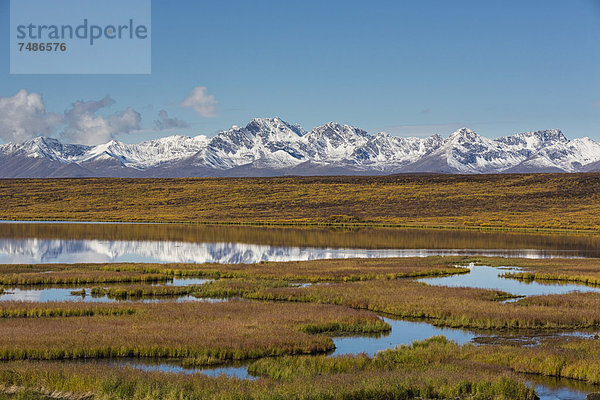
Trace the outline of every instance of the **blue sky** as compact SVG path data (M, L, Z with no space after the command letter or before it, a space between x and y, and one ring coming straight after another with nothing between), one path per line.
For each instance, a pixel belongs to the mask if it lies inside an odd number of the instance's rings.
M382 131L401 136L423 136L433 133L447 134L464 125L490 138L522 131L559 128L570 138L588 136L600 140L600 0L372 1L334 0L152 1L152 73L148 75L9 75L9 0L0 0L0 99L15 96L20 89L41 94L47 112L62 113L77 101L99 101L107 95L114 100L97 112L106 116L130 108L141 114L140 130L124 134L116 132L113 136L128 143L178 133L189 135L205 134L211 136L219 130L247 123L251 118L277 116L308 129L332 121L354 125L373 133ZM202 112L181 105L196 87L204 87L202 94L215 97L214 111ZM154 124L160 110L168 111L168 117L187 122L188 128L155 131Z

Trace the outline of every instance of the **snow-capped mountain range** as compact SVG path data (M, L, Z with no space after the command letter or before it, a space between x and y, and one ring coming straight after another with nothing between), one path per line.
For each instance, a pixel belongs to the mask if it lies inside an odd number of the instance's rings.
M467 128L459 129L446 138L436 134L426 138L396 137L383 133L373 135L352 126L331 123L306 131L298 125L292 125L278 118L253 119L245 128L235 126L210 138L206 136L186 137L177 135L135 144L127 144L113 140L104 144L93 146L65 144L53 138L40 137L21 143L0 145L0 177L174 177L229 176L326 175L356 175L422 172L445 173L579 172L600 171L600 144L588 138L569 140L558 129L520 133L495 139L486 138Z

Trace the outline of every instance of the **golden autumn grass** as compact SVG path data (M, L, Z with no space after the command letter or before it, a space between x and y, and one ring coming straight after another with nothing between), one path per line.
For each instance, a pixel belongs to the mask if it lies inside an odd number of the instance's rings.
M130 286L105 287L93 287L90 291L91 298L106 297L109 299L123 300L146 299L169 298L176 298L196 292L199 288L195 285L181 286L159 286L137 285L128 285ZM85 290L72 292L72 294L85 296Z
M141 283L164 282L175 277L240 278L244 277L308 282L329 281L346 281L427 277L441 276L468 272L468 269L453 266L464 261L463 257L438 257L422 258L407 258L326 260L294 262L268 262L252 264L155 264L133 263L95 264L13 265L8 264L0 265L0 285L40 285L106 283Z
M600 247L600 237L594 235L550 234L480 230L370 227L308 226L270 226L195 224L191 223L173 224L149 224L121 223L109 224L13 223L5 223L0 230L0 238L17 239L110 240L133 241L169 241L187 243L210 242L224 242L257 244L277 246L320 247L377 249L403 248L410 249L463 249L467 248L490 249L560 249L566 250L595 249Z
M389 351L375 357L347 356L337 360L320 356L308 358L297 355L325 353L334 347L329 334L379 332L390 328L370 311L429 321L438 325L507 331L600 328L600 294L586 293L532 297L505 304L506 293L481 289L434 287L413 281L416 277L465 272L452 266L472 262L521 266L520 259L491 259L467 257L433 257L390 259L341 260L235 265L199 264L112 264L0 265L0 278L24 276L33 283L40 275L63 282L72 272L76 278L118 283L103 294L120 298L161 294L193 293L196 297L241 297L271 302L231 300L225 303L90 304L73 302L55 303L0 302L0 371L0 386L16 388L31 398L50 392L88 394L100 399L187 398L312 398L316 399L349 398L533 398L533 392L522 386L520 372L569 377L597 384L598 343L590 339L576 341L561 339L533 349L502 345L460 346L438 338ZM252 383L232 379L177 375L177 380L167 375L105 365L56 363L42 360L122 357L173 357L192 365L213 364L227 360L263 358L269 356L285 356L258 360L250 369L264 378ZM144 284L146 275L168 279L178 276L212 277L216 281L195 287L130 286L128 281L117 282L114 278L134 277ZM562 259L540 264L579 268L593 268L593 262L564 266ZM293 282L314 282L310 287L294 287Z
M116 221L265 223L299 223L350 224L363 223L435 226L577 230L600 230L600 174L500 174L496 175L408 175L373 177L317 177L174 179L62 179L26 180L16 179L0 180L0 219L25 220L41 219L53 220Z
M110 265L102 267L106 270L142 272L150 273L161 272L178 276L185 276L192 274L199 276L227 278L242 278L249 277L254 278L312 282L327 281L354 281L361 280L406 278L430 276L441 276L468 272L468 269L455 267L454 264L462 262L463 258L459 257L435 257L423 258L416 257L412 258L354 259L320 260L292 262L264 262L252 264L172 264L166 265L156 264L152 265L134 264L114 266Z
M103 271L88 267L85 269L79 269L73 268L62 271L58 271L30 273L24 273L0 274L0 285L11 286L60 285L80 285L93 283L164 283L168 281L170 277L165 274L157 274L126 272Z
M271 359L261 359L250 365L249 371L260 376L266 376L280 380L292 380L299 377L313 377L326 374L355 373L361 371L396 370L400 369L423 370L438 368L444 365L463 366L470 365L474 368L487 369L495 365L508 368L516 372L574 379L593 384L600 384L600 340L571 337L555 337L544 340L538 347L498 345L477 346L472 344L458 345L441 336L383 351L371 358L363 355L336 357L291 357L287 356Z
M32 395L54 392L73 396L115 399L135 399L150 398L173 399L185 398L254 399L332 399L427 398L534 399L534 392L520 382L531 377L516 372L557 377L566 377L593 383L599 383L599 369L600 341L593 339L569 338L550 338L537 347L528 347L497 345L479 346L468 344L461 346L442 337L433 338L383 351L371 358L364 355L334 357L314 356L287 356L260 359L249 366L249 372L263 378L256 381L244 381L222 377L215 379L200 375L192 376L179 375L175 380L161 373L140 371L124 367L99 363L68 364L48 362L10 362L0 364L0 380L5 388L17 388Z
M93 283L95 282L100 283L165 282L168 278L163 274L150 274L143 272L120 272L114 271L106 272L101 269L106 265L100 264L0 264L0 285L10 286L13 285L60 285Z
M333 349L333 342L329 337L310 333L329 332L375 332L389 330L389 325L370 313L324 305L265 303L232 301L225 303L212 304L200 303L175 303L115 305L111 309L135 310L131 313L62 318L4 318L0 324L0 360L25 359L64 359L122 357L204 357L224 360L252 358L285 354L304 354L324 352ZM44 308L67 308L65 303L55 303Z
M53 317L90 316L99 315L130 315L135 313L136 309L127 306L98 303L64 302L45 303L5 301L1 303L0 312L0 318L30 318Z
M41 393L52 393L74 399L90 398L107 399L158 399L169 400L192 399L217 399L221 400L262 399L270 400L297 399L311 400L408 399L419 398L436 399L512 399L531 400L535 399L533 390L526 387L519 378L505 368L496 367L474 368L470 365L459 366L436 363L436 367L426 371L411 369L360 371L350 374L325 374L312 377L287 380L260 379L256 381L244 381L227 377L211 378L200 375L190 376L178 375L176 379L164 374L96 364L72 365L47 361L43 362L13 362L0 364L0 382L4 382L4 389L20 390L28 394L30 399L37 399Z
M600 296L592 293L534 297L503 305L505 293L475 289L431 287L414 282L412 278L462 272L452 266L469 262L469 258L355 260L243 265L151 264L20 266L0 266L0 283L7 285L50 284L91 285L118 284L107 293L117 298L193 291L196 296L239 296L251 299L279 300L273 303L236 301L216 304L163 304L1 303L0 311L0 357L26 360L0 362L0 391L10 386L35 398L41 393L91 393L96 398L174 399L189 398L467 398L534 398L513 371L567 377L598 383L598 344L592 340L554 341L533 349L514 346L461 346L434 339L375 357L350 356L334 361L325 357L288 357L261 359L251 368L266 377L255 382L197 376L172 376L110 366L34 361L29 359L145 356L174 357L198 364L274 355L323 353L333 347L328 333L384 331L387 327L369 310L428 321L438 325L512 331L523 329L550 330L600 327ZM132 240L162 240L197 241L234 241L278 245L384 248L404 245L408 248L598 248L599 239L594 235L600 227L600 174L540 175L358 177L322 178L126 180L110 179L54 180L0 180L0 219L49 219L272 224L319 224L337 226L362 226L378 224L466 228L590 231L592 235L565 236L555 235L536 236L520 233L459 231L447 240L450 231L392 230L369 228L343 232L302 229L235 227L233 235L213 226L178 225L132 226L6 226L0 237L90 238ZM525 267L537 279L554 279L596 283L595 262L500 260L505 264ZM157 288L128 286L135 283L163 282L175 276L211 277L216 282L197 288ZM290 287L291 282L320 283L304 288Z
M483 346L476 348L469 348L469 352L463 356L485 362L508 367L517 372L536 374L547 376L569 378L583 381L594 384L600 384L600 340L594 339L572 337L562 338L545 339L540 345L533 347L509 346L505 345Z
M214 282L203 285L186 287L144 286L113 286L94 289L96 294L118 299L176 296L191 294L197 297L242 297L253 299L332 304L390 314L398 317L423 319L439 325L477 329L567 329L594 328L600 326L600 294L569 294L556 297L546 296L530 298L507 304L498 301L512 297L506 293L480 289L435 287L415 282L410 278L467 272L451 266L477 260L491 265L495 262L511 265L519 265L520 259L491 260L457 257L429 257L425 258L330 260L299 262L227 265L209 264L122 264L108 265L100 264L45 266L58 270L50 273L36 272L46 279L54 279L55 274L67 274L71 268L80 273L87 271L98 277L99 282L112 280L112 275L131 274L171 277L176 276L199 276L219 278ZM294 287L292 282L306 282L321 283L310 287ZM19 270L19 266L6 266L14 275ZM26 276L37 279L36 273L27 273ZM36 271L42 266L31 266ZM21 266L26 271L30 266Z
M254 299L332 304L384 313L398 317L425 320L436 325L476 329L516 330L527 329L542 330L600 328L600 293L573 293L561 295L532 297L514 302L504 303L499 301L510 297L508 293L481 289L454 287L439 287L404 279L394 280L378 280L342 283L331 283L301 288L291 287L271 287L258 281L233 279L221 280L201 286L195 294L201 297L241 296L250 299Z
M160 373L146 372L99 363L71 364L44 362L13 362L0 364L0 381L7 387L20 388L31 393L50 392L105 398L148 398L175 399L179 398L266 399L301 398L305 399L426 398L528 399L534 399L533 390L525 387L521 382L532 378L516 372L555 377L566 377L593 383L600 382L599 368L600 341L593 339L569 338L550 338L537 347L527 347L500 345L479 346L468 344L461 346L442 337L433 338L383 351L372 357L363 355L334 357L314 356L287 356L260 359L249 366L249 372L263 378L256 381L242 381L224 377L213 379L199 375L189 376L179 375L176 381Z

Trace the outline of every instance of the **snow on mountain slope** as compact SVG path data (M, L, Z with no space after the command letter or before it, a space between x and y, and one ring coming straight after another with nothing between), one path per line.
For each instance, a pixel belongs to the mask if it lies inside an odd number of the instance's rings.
M413 172L472 173L483 173L500 172L523 161L524 157L520 158L508 149L508 147L497 141L483 137L468 128L461 128L453 133L436 149L430 153L425 155L407 168Z
M407 137L409 138L393 137L385 133L380 133L369 138L365 144L356 148L349 158L356 163L366 168L370 167L382 171L401 167L417 161L425 155L439 148L446 140L437 134L426 138Z
M225 169L253 163L258 160L276 165L280 162L282 167L294 165L305 160L308 150L302 141L305 132L298 125L291 125L278 118L266 118L262 119L254 119L244 128L235 126L226 131L222 131L209 142L205 150L197 155L195 165L199 165L221 169Z
M540 148L538 152L534 154L517 167L523 167L522 170L529 170L543 167L546 169L557 171L574 172L585 170L584 166L600 161L600 144L586 137L572 140L573 141L561 141L551 144L546 147Z
M52 174L86 176L238 176L326 173L343 174L393 173L412 172L481 173L552 171L570 172L596 170L600 164L600 144L588 138L569 140L558 130L532 131L494 139L484 137L467 128L461 128L446 138L436 134L426 138L407 137L394 137L384 133L373 135L355 127L331 122L307 132L297 125L292 125L278 118L255 118L244 127L235 126L210 138L205 136L187 137L177 135L135 144L113 141L95 146L63 144L56 139L39 137L19 144L0 145L0 176L43 176Z
M314 161L323 161L336 162L348 160L354 151L358 148L367 144L370 137L368 133L360 129L346 125L342 125L331 122L325 125L315 128L306 134L304 138L307 144L314 153L312 157Z
M210 139L205 136L197 136L192 138L183 136L176 135L135 144L127 144L113 140L105 144L95 146L88 151L84 156L76 161L82 163L93 160L114 158L120 162L125 166L137 169L145 169L166 163L170 163L189 158L203 149L208 145Z
M502 137L495 140L497 141L510 146L515 150L537 151L543 148L556 143L568 143L568 139L563 134L560 130L545 130L541 131L533 131L515 134L511 136Z
M470 173L480 173L552 171L574 172L580 170L583 165L596 161L600 155L600 145L588 138L578 139L570 141L564 136L560 130L554 130L527 132L504 137L494 140L483 137L466 128L462 128L452 134L438 150L423 158L413 165L413 169L422 165L420 171L437 169L443 172Z
M450 135L447 142L439 149L445 154L448 165L461 173L476 173L501 171L523 161L516 155L500 143L494 140L483 137L468 128L463 128Z
M67 163L76 160L90 150L90 146L70 144L63 144L56 139L45 137L36 137L36 138L17 144L10 143L5 145L0 146L0 154L11 156L18 155L33 158L42 158Z

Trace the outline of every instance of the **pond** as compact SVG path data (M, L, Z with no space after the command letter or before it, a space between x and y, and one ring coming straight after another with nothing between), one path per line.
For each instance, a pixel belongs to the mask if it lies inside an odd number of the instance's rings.
M121 263L126 262L149 263L213 263L228 264L268 262L303 261L326 259L450 256L486 256L532 258L574 257L573 253L568 253L549 250L528 250L502 249L498 250L480 249L366 249L277 246L238 243L210 242L193 243L164 241L122 241L19 239L0 239L0 264L84 263Z
M0 294L0 302L5 301L47 302L75 301L93 303L102 303L123 301L109 298L105 295L101 296L91 295L91 288L101 286L100 284L83 287L79 286L67 287L39 287L41 288L3 287L4 292ZM128 300L131 301L154 302L163 301L175 301L179 302L188 301L214 302L223 301L222 299L214 299L198 298L187 294L182 296L172 296L160 298L137 300ZM152 285L155 286L163 285L168 286L181 286L200 285L213 281L208 279L190 278L176 278L163 283ZM85 290L85 296L79 293Z
M43 303L48 302L60 302L67 301L91 303L137 302L149 303L166 302L209 302L213 303L226 301L226 299L197 297L189 295L169 296L139 299L130 299L124 300L120 299L108 298L106 295L102 296L92 296L90 292L90 288L71 288L67 289L61 288L29 289L12 288L10 289L5 289L4 293L0 295L0 302L9 301L39 302ZM77 291L86 290L86 296L72 294L71 291Z
M470 271L468 274L463 274L444 277L419 279L419 281L430 285L441 286L479 288L504 291L519 296L528 296L558 294L563 294L576 291L585 292L600 292L600 287L594 287L578 284L546 283L541 283L533 281L524 281L502 277L501 275L507 271L519 271L519 268L499 268L470 264L468 267Z
M124 366L145 371L155 371L167 373L173 373L177 374L182 373L187 375L200 373L207 376L216 377L223 375L243 379L254 380L259 378L249 375L247 366L250 362L242 363L233 363L232 365L192 368L185 368L176 364L166 363L157 361L138 359L124 359L126 360L110 361L108 362L113 365Z
M586 400L588 393L600 391L600 387L597 385L592 385L585 382L570 379L546 377L534 375L528 375L528 385L534 388L541 400Z
M147 262L158 263L187 262L194 263L255 263L263 261L296 261L341 258L456 256L491 256L537 258L564 257L589 257L600 256L600 239L592 236L579 236L541 235L433 229L411 229L367 228L348 230L336 230L320 228L293 228L184 225L178 224L109 224L2 223L0 227L0 263L87 263Z
M382 249L427 249L512 250L531 251L544 250L560 255L582 257L600 257L600 237L589 235L573 235L521 233L513 233L494 231L443 229L378 228L367 228L292 227L182 224L144 224L84 223L18 223L6 222L0 224L0 239L40 239L140 242L219 243L237 243L285 247Z
M182 262L253 263L263 261L282 261L369 257L423 257L435 255L472 255L537 258L560 257L600 257L600 238L593 236L542 235L538 234L442 229L370 228L335 229L320 227L270 227L168 224L22 223L0 223L0 263L150 262Z
M332 356L351 354L355 355L363 353L372 356L379 351L388 349L392 349L397 346L409 344L418 340L424 340L433 336L445 335L449 340L453 340L460 344L466 343L472 340L476 335L475 333L460 329L444 328L436 327L425 322L418 322L392 319L385 317L383 319L392 326L392 330L387 334L368 336L353 336L337 337L333 339L336 348Z

